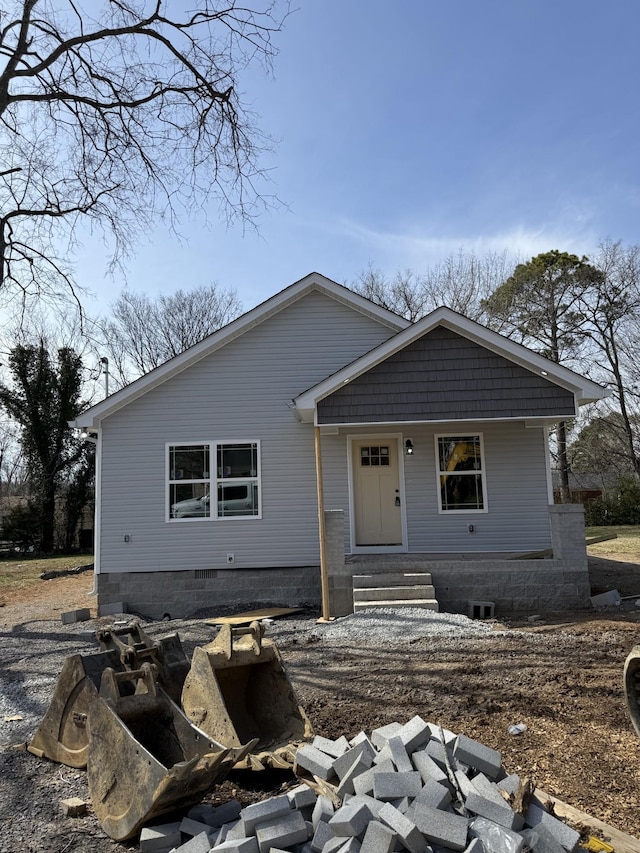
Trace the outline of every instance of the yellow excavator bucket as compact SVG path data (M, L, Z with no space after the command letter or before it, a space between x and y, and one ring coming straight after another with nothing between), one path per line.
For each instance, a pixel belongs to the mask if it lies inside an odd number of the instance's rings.
M116 651L108 651L90 655L73 655L65 659L49 706L35 734L27 747L30 753L76 768L86 768L88 756L88 710L90 702L97 696L103 672L109 667L113 669L123 668Z
M87 767L88 745L87 717L89 704L98 694L103 673L108 668L118 671L136 670L145 662L153 663L157 668L159 681L166 693L179 704L184 679L190 667L177 633L155 641L146 634L136 621L125 626L99 629L95 635L102 651L92 655L74 655L65 659L48 710L27 749L34 754L76 768Z
M625 696L632 724L639 737L640 735L640 646L635 646L631 651L626 659L624 667L623 677Z
M274 641L263 639L264 628L258 621L247 627L237 628L224 624L215 639L206 646L195 648L182 691L182 707L189 720L218 742L237 747L257 739L255 747L235 765L259 770L266 766L285 769L292 768L296 749L299 744L314 737L308 717L298 702Z
M255 744L251 743L233 750L223 746L192 725L159 684L156 666L145 662L140 670L119 672L109 669L104 670L99 693L89 706L89 757L87 771L89 792L95 813L104 831L113 839L121 841L135 836L145 824L168 812L197 803Z

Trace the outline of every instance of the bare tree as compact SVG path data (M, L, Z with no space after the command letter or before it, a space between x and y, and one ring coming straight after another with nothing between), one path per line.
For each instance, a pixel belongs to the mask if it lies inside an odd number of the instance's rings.
M101 230L113 250L112 263L117 264L131 248L133 240L161 215L174 227L180 212L199 210L206 199L217 198L223 218L251 223L268 202L260 180L265 175L258 162L269 142L255 127L253 114L241 102L237 86L244 69L258 61L268 70L276 50L272 41L288 12L286 0L253 0L253 9L234 1L196 0L192 5L162 0L95 0L81 5L73 0L14 0L5 3L0 20L0 295L17 292L25 299L68 291L78 300L79 292L69 260L81 221Z
M103 330L116 384L120 386L156 367L168 359L182 352L237 317L242 309L235 290L222 290L215 283L188 291L179 290L173 294L154 298L124 290L112 307L112 318L103 323Z
M613 391L612 402L618 411L612 411L611 417L602 419L602 424L613 432L622 433L622 441L618 440L626 450L627 460L636 475L640 476L640 437L638 433L640 410L638 351L640 344L640 246L625 247L618 241L607 240L602 243L594 259L594 263L601 275L593 282L591 287L580 295L580 311L586 319L584 330L589 344L588 353L592 376L607 385Z
M485 314L484 301L513 271L516 263L506 251L502 253L490 253L481 257L461 249L420 274L410 270L398 272L389 280L382 272L370 266L351 286L357 293L413 322L440 306L445 306L472 319L482 320Z

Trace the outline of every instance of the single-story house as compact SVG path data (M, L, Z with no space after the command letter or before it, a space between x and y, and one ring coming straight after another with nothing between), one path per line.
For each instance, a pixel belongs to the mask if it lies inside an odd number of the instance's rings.
M589 593L581 506L554 506L547 433L550 424L575 416L577 407L606 395L597 384L444 307L413 324L321 275L312 273L79 416L72 424L97 440L95 553L98 606L127 602L129 609L155 618L184 616L222 605L323 603L326 616L351 612L353 576L398 570L430 572L440 609L466 612L470 600L491 601L496 613L587 606ZM513 559L548 550L548 559Z

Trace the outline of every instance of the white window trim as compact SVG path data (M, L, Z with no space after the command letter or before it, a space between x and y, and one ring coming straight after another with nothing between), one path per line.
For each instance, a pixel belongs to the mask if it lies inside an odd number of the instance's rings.
M486 482L486 457L484 447L483 433L478 431L472 430L467 431L463 430L453 430L436 434L434 435L435 457L436 493L438 511L439 515L451 517L466 514L484 514L488 513L488 502ZM482 491L484 506L482 509L443 509L442 504L441 487L440 480L441 474L446 474L447 472L440 472L439 438L451 438L465 435L479 437L481 457L481 469L479 473L481 474Z
M179 523L237 522L258 520L262 518L261 440L251 439L234 439L227 439L183 441L165 442L165 521L172 524ZM208 446L211 471L208 479L189 481L208 483L210 494L217 494L218 483L232 483L233 479L217 477L217 455L218 445L239 444L255 445L257 452L257 472L255 477L244 477L240 479L255 481L257 485L259 513L255 515L219 516L213 513L213 508L210 503L210 513L209 517L172 518L170 512L170 488L172 483L177 482L170 479L170 449L177 447Z

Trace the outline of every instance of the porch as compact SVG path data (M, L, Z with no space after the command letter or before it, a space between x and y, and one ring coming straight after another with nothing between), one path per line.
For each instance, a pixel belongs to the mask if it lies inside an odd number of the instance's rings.
M389 586L389 576L397 576L396 586L402 587L402 575L430 574L439 610L467 614L472 601L494 602L497 617L519 612L534 613L587 608L591 603L584 529L584 514L582 505L549 505L549 515L552 548L549 556L525 557L522 553L470 552L435 553L363 554L344 555L344 513L340 511L325 512L326 550L326 585L328 589L329 616L342 616L354 611L354 586L375 588L376 579ZM353 579L367 576L366 582Z

